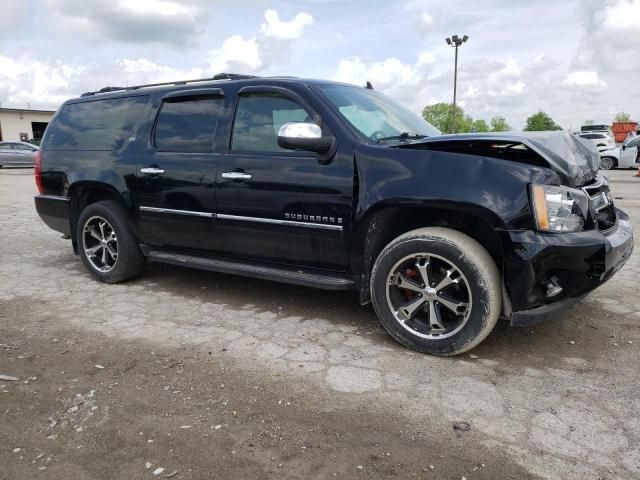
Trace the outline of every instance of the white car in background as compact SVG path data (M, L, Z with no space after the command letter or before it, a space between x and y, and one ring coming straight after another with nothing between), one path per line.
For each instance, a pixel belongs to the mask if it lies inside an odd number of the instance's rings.
M611 149L617 147L614 139L608 132L604 131L599 132L584 132L579 134L580 137L591 141L595 144L599 151Z
M640 160L639 156L640 136L636 136L625 142L622 146L600 152L601 159L600 162L600 168L604 170L609 170L615 168L638 168Z

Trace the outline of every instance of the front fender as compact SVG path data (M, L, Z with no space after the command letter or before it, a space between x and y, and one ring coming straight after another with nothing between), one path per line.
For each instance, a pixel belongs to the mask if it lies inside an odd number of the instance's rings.
M364 219L370 211L389 205L400 206L409 205L436 206L478 214L495 228L502 229L530 228L532 224L527 185L531 183L560 183L560 178L553 170L506 160L440 151L397 149L385 147L362 146L355 151L359 183L358 203L355 215L356 222Z

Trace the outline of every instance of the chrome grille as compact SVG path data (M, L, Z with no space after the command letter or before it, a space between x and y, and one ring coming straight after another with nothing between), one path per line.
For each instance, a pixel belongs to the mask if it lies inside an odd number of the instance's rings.
M599 177L591 184L581 188L589 196L590 202L590 210L593 212L597 226L600 231L605 231L609 230L615 226L617 220L609 187L604 177Z

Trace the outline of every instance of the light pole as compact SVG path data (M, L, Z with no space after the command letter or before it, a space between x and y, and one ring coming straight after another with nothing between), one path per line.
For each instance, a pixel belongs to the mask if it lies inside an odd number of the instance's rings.
M457 76L458 54L458 48L463 44L467 42L469 38L466 34L461 37L454 35L445 39L446 43L450 46L455 47L455 56L454 79L453 109L452 116L453 126L453 133L456 133L456 109L457 87Z

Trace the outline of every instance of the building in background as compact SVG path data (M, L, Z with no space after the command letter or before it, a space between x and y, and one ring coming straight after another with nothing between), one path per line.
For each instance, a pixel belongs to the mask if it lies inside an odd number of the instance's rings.
M0 108L0 141L33 141L38 145L50 120L55 112L46 110L17 109L11 108Z

